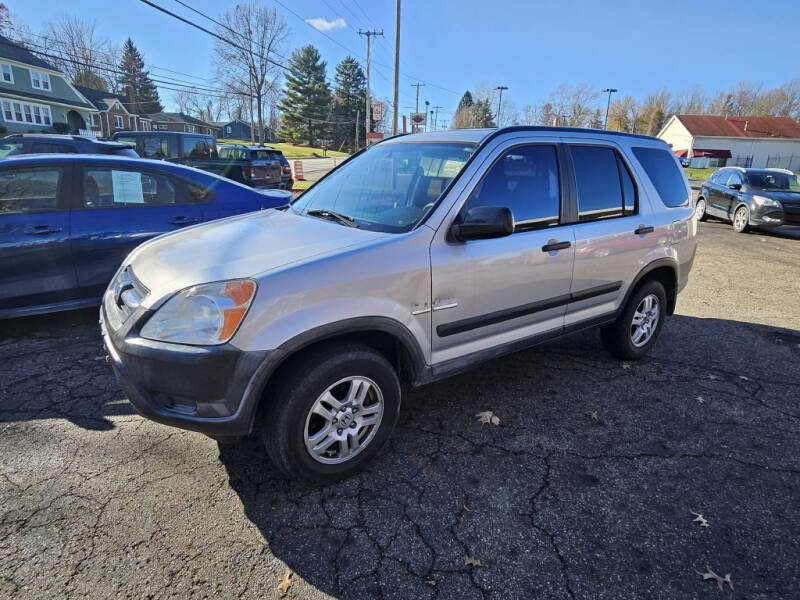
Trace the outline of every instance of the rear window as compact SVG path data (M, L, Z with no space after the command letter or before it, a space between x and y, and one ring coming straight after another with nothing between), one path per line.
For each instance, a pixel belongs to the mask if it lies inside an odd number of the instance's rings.
M689 198L684 179L684 175L679 168L672 154L665 150L654 148L634 147L632 151L643 167L664 204L669 207L676 207L688 205Z
M281 156L279 152L268 150L254 150L251 154L251 160L280 160Z

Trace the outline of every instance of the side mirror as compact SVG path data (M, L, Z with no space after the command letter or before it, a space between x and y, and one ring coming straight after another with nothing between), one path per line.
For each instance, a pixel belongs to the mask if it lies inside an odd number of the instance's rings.
M739 190L742 188L742 184L737 183L733 183L728 186L729 189L738 190Z
M514 230L514 219L511 211L508 207L485 206L470 208L461 220L452 225L451 232L454 239L462 242L470 240L495 238L509 236Z

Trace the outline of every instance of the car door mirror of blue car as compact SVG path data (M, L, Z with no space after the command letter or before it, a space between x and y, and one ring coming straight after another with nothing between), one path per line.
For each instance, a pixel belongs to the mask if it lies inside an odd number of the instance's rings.
M481 206L468 209L465 215L451 226L451 236L455 241L464 242L469 240L488 239L508 236L514 232L514 218L511 210L507 207L491 206Z
M739 190L742 188L742 184L738 183L733 183L726 186L730 189L738 191Z

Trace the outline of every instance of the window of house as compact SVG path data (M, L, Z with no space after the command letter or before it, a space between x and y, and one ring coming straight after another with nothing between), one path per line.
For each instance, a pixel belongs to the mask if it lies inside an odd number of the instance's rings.
M227 134L231 134L232 132L232 126L228 125L225 129Z
M467 209L479 206L501 206L510 208L514 217L516 231L546 227L558 224L560 211L559 172L555 145L531 145L509 149L495 162L467 202Z
M151 130L151 126L149 121L142 121L141 123L141 127L143 131L149 131Z
M91 127L99 127L99 116L97 113L93 113L90 116Z
M169 127L165 124L158 124L157 127L160 130L167 130L168 128Z
M35 212L39 212L56 210L58 206L58 193L62 170L55 168L42 168L38 169L21 169L5 170L0 173L0 214Z
M122 116L118 115L115 115L114 118L115 128L118 129L122 129L124 128Z
M51 89L49 74L31 69L30 72L31 80L31 84L34 89L50 91Z
M50 109L48 106L22 102L2 100L2 110L5 121L10 122L38 124L48 126L52 124Z
M670 153L665 149L638 147L633 147L633 152L647 174L665 206L670 207L675 207L687 205L689 201L689 196L685 182L685 175L681 171Z
M11 65L7 64L0 64L0 74L2 77L3 82L14 84L13 71Z
M588 221L621 216L634 213L636 208L636 190L632 177L614 149L606 147L570 145L577 186L578 204L578 221Z

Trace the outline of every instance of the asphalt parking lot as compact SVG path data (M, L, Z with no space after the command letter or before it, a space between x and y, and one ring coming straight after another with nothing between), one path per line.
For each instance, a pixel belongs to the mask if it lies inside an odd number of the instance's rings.
M691 598L789 599L800 596L800 228L773 234L736 235L728 224L700 223L698 254L690 282L651 357L635 365L616 361L603 352L595 331L482 365L469 373L408 393L390 448L360 476L322 489L286 480L272 469L254 441L231 445L145 421L132 412L105 362L94 310L0 322L0 598L188 598L192 597L301 598ZM700 577L707 567L732 581L734 589ZM501 419L498 426L478 423L474 415L490 409Z

